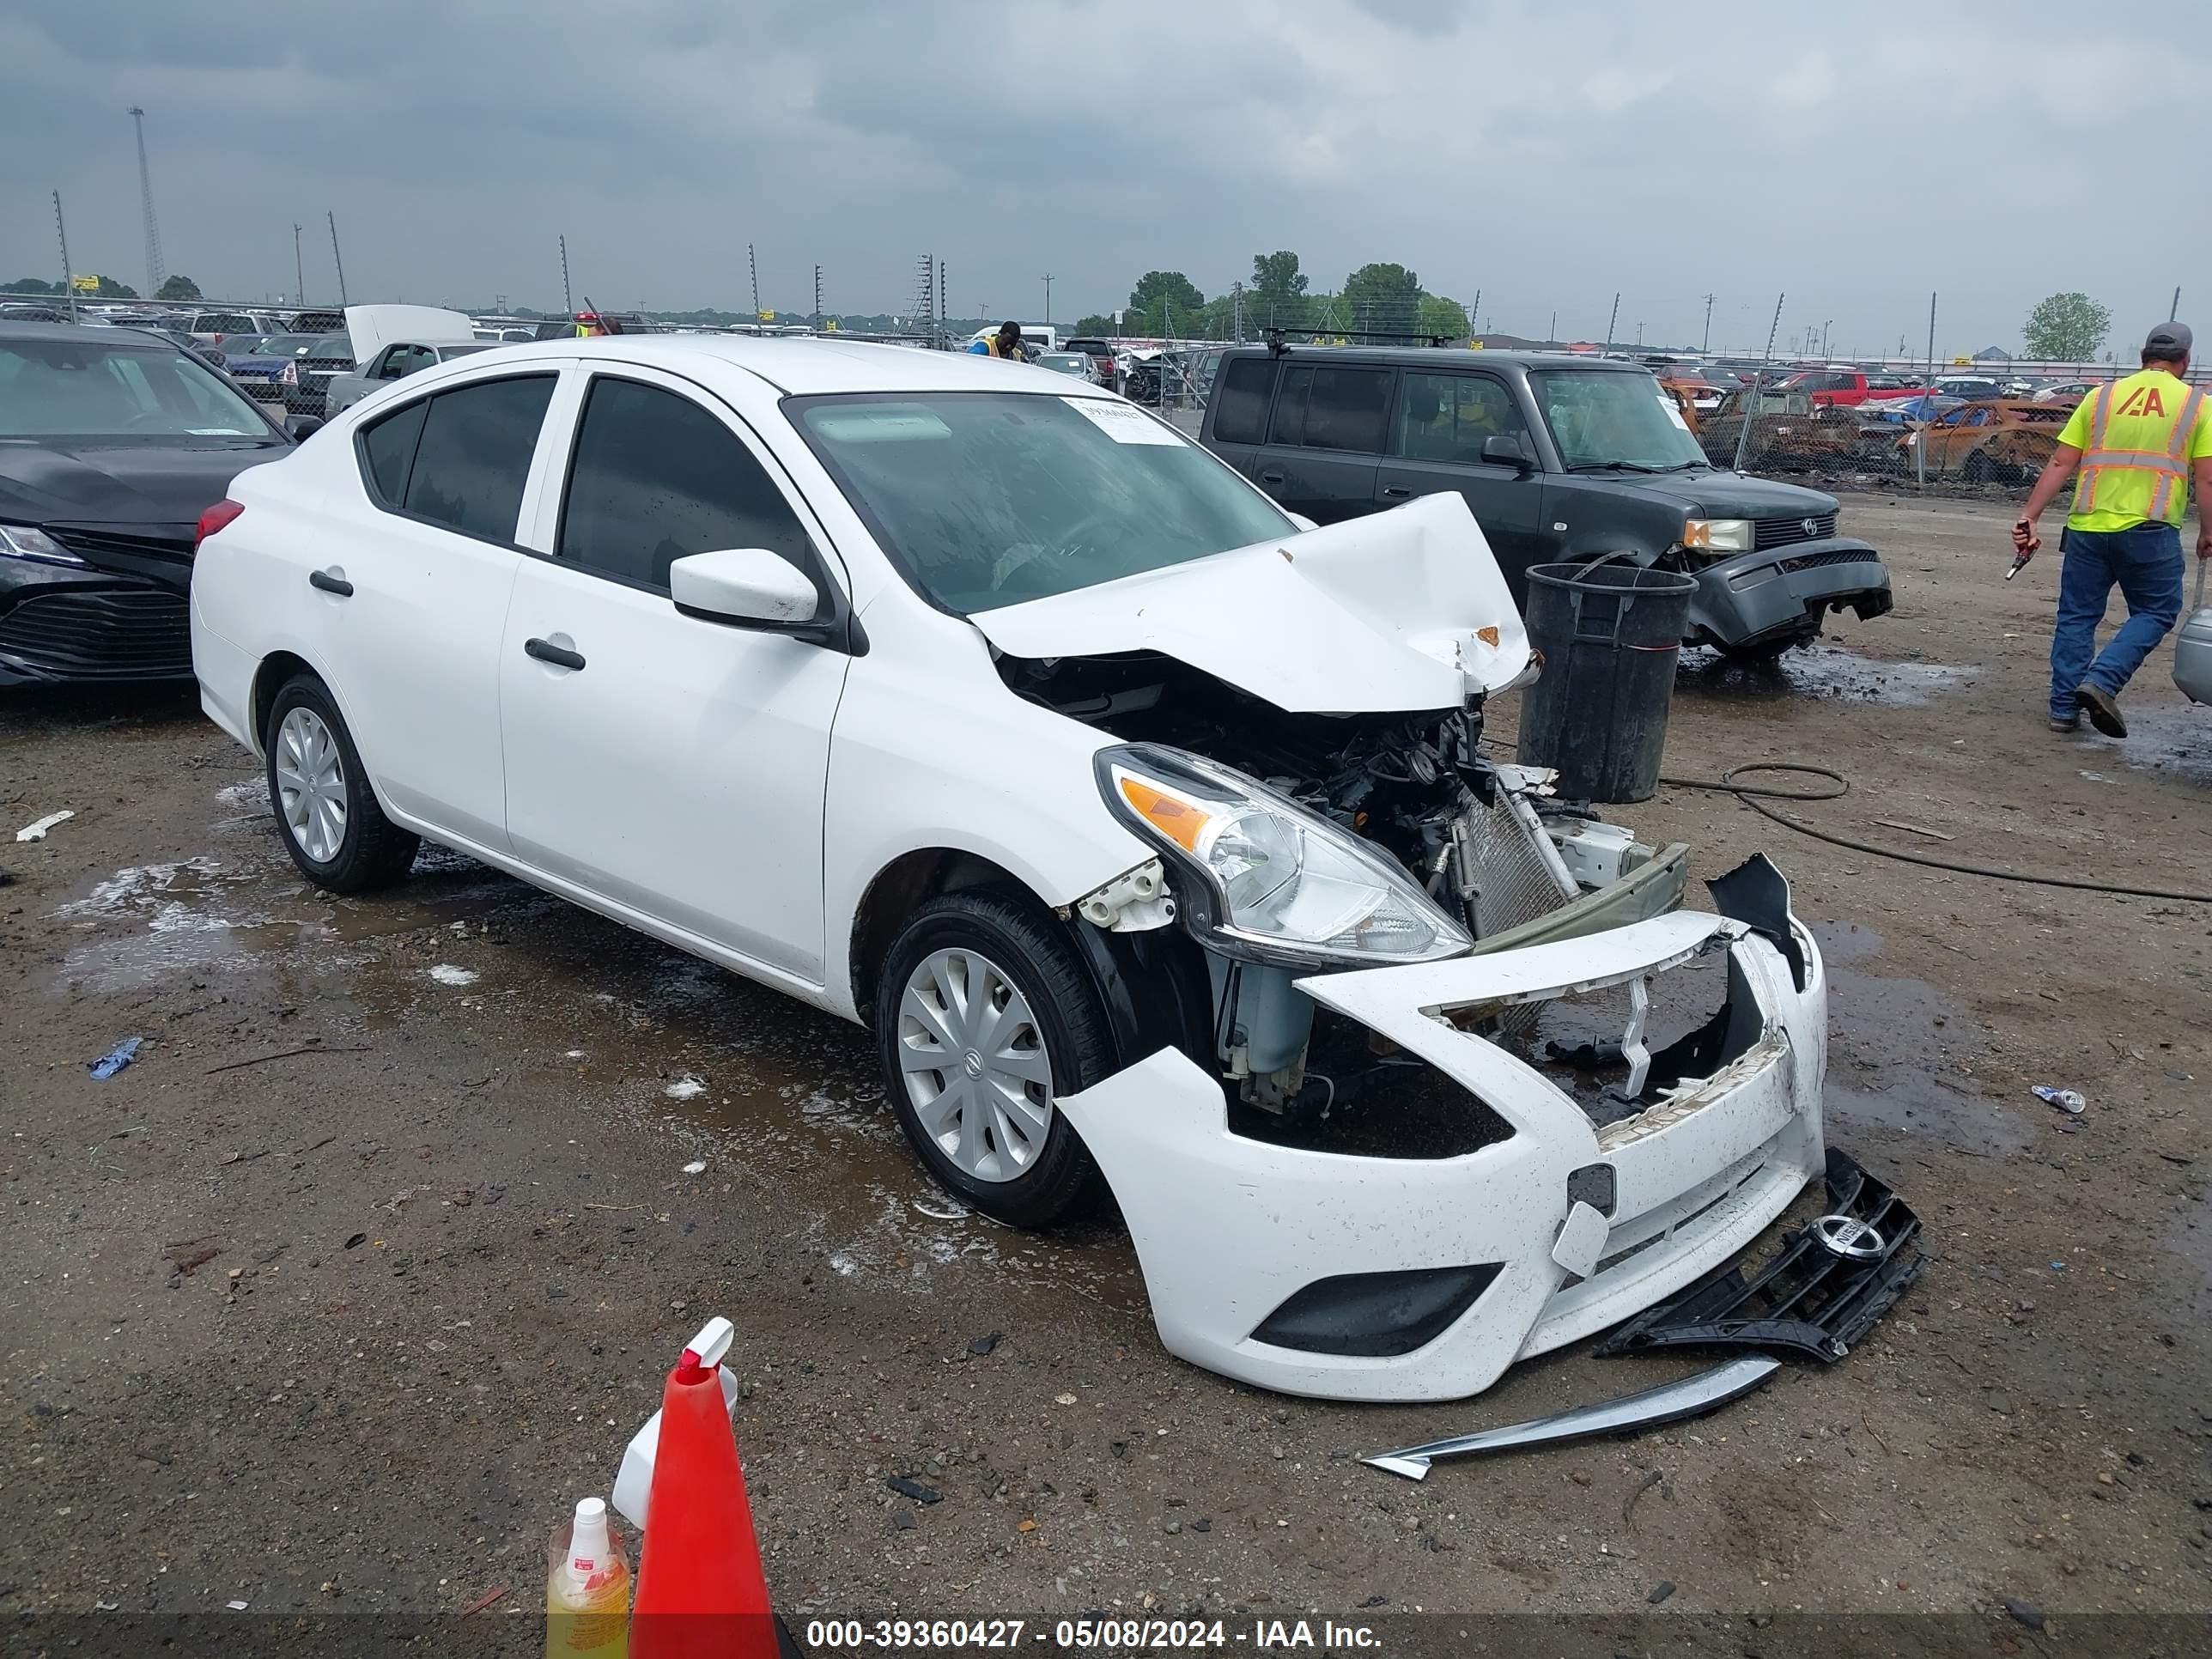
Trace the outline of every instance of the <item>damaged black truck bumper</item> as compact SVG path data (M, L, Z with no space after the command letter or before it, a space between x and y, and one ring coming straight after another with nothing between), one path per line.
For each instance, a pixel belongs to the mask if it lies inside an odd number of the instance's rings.
M1849 608L1863 621L1886 614L1894 606L1889 575L1878 551L1864 541L1846 538L1831 538L1736 556L1692 570L1698 584L1690 605L1689 631L1692 641L1739 649L1805 634L1816 629L1824 612Z

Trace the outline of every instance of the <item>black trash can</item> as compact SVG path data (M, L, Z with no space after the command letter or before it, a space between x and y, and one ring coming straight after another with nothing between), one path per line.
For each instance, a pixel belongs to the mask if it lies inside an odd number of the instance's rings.
M1540 679L1522 694L1516 758L1523 764L1557 769L1560 798L1624 804L1649 799L1657 787L1676 665L1696 580L1682 574L1624 563L1552 564L1530 568L1526 617L1528 637L1545 660Z

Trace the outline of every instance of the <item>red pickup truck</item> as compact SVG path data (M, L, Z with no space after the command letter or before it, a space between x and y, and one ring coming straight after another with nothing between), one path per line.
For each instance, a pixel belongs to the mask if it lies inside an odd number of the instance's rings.
M1874 399L1900 398L1920 395L1928 389L1916 378L1878 372L1869 374L1854 370L1822 368L1804 371L1781 383L1781 392L1807 393L1814 408L1855 406Z

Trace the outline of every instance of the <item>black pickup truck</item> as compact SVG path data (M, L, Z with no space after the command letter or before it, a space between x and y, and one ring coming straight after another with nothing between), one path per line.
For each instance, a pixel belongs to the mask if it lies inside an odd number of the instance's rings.
M1236 348L1225 353L1205 412L1200 441L1290 510L1322 524L1389 508L1420 494L1455 489L1467 500L1518 601L1524 604L1529 565L1619 556L1682 570L1698 579L1685 644L1712 646L1735 656L1769 657L1817 637L1826 612L1847 608L1866 619L1892 610L1889 575L1875 547L1838 533L1838 502L1821 492L1714 468L1671 397L1640 364L1551 354L1422 349L1291 347Z

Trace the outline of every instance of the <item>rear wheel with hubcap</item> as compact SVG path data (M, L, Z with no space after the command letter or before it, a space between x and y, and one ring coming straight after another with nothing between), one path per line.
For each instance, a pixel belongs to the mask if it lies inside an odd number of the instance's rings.
M264 732L268 788L281 836L295 864L310 881L328 890L345 895L395 883L409 871L419 843L417 836L394 825L382 813L342 717L321 680L302 674L284 684L272 703Z
M1087 1150L1054 1103L1057 1094L1076 1092L1109 1076L1115 1062L1111 1030L1090 975L1052 918L1033 905L994 891L945 895L922 906L890 945L878 983L873 1021L894 1108L909 1142L939 1182L970 1206L1014 1226L1042 1227L1085 1204L1103 1183Z

